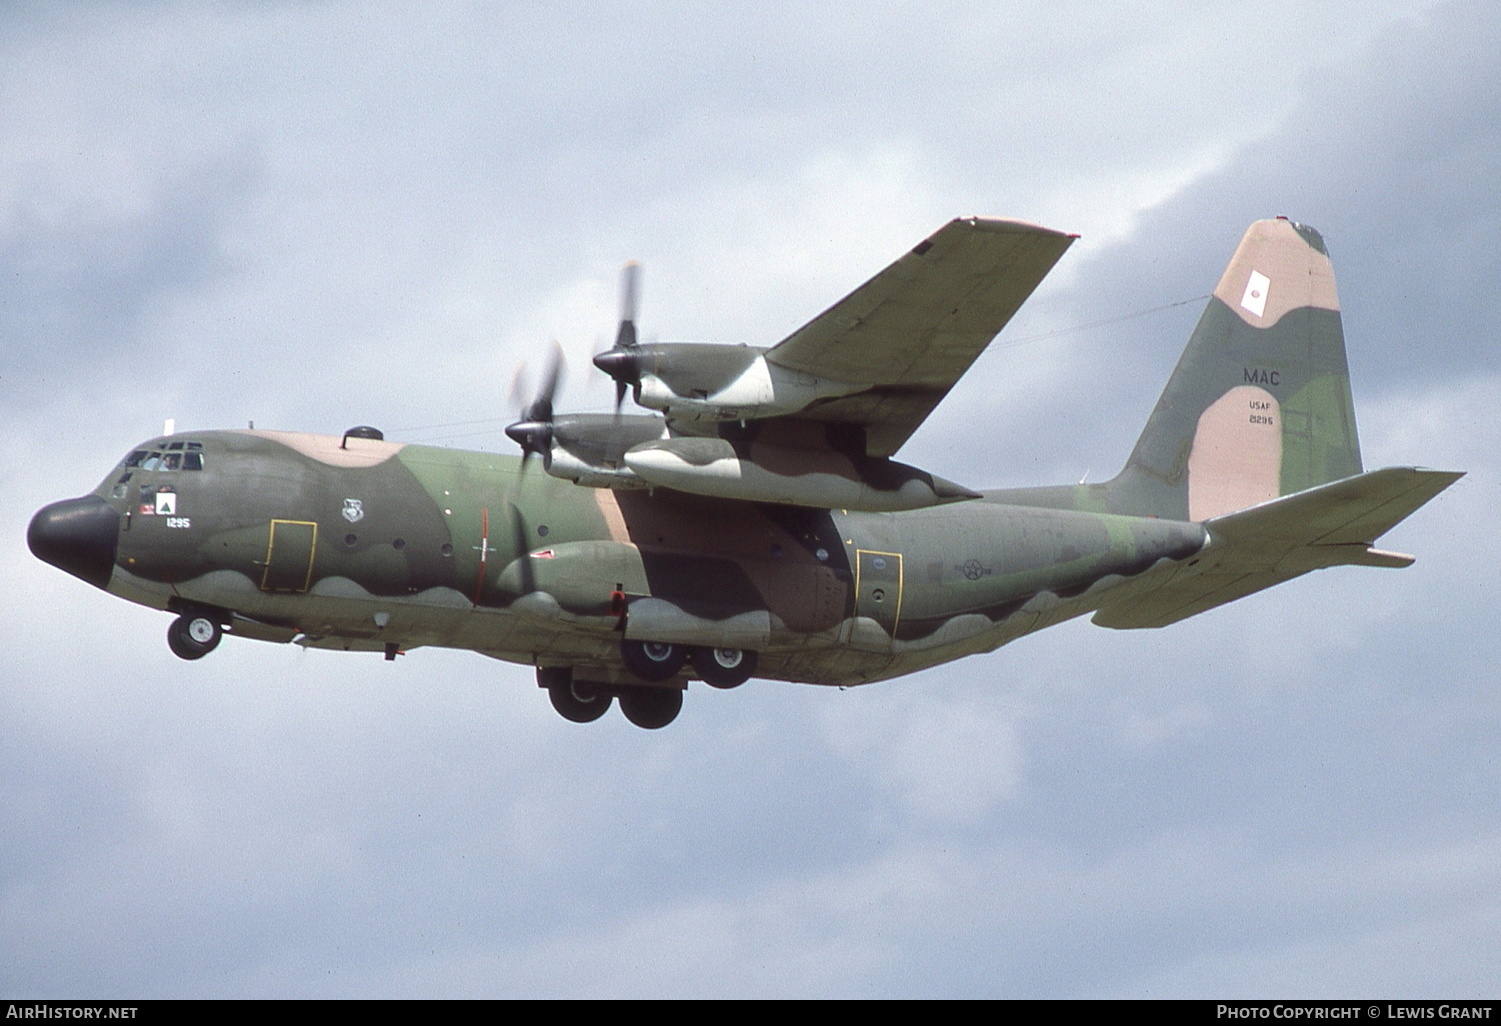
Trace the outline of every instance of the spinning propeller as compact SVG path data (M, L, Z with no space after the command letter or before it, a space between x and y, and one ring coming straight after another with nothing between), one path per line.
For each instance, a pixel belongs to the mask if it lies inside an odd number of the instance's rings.
M565 362L561 348L554 340L549 366L541 387L528 404L525 398L530 391L525 367L518 368L511 384L510 404L520 410L520 419L505 428L505 434L519 445L523 453L523 473L531 455L540 455L545 469L551 467L554 436L554 401L560 384ZM639 388L641 359L635 322L639 298L640 265L633 261L625 264L621 271L620 320L614 346L596 355L592 362L616 381L615 412L618 426L620 410L628 385Z
M561 379L564 363L561 347L553 341L550 364L541 388L534 399L521 411L521 419L505 428L505 434L520 446L523 452L522 473L533 454L540 455L545 469L551 465L553 436L553 404ZM511 402L518 404L526 389L524 369L519 369L512 385Z

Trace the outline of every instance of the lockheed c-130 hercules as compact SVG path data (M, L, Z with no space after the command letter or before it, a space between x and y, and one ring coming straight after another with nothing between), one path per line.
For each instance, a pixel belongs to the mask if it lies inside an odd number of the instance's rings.
M616 381L616 413L553 415L558 363L520 421L507 428L522 457L394 443L366 426L335 437L248 429L175 433L142 443L89 495L45 506L31 521L27 539L36 556L122 598L176 613L167 638L177 656L196 660L230 635L321 648L397 654L423 645L453 646L532 666L558 712L577 723L598 719L616 699L632 723L654 729L675 719L690 679L727 689L752 677L845 686L891 678L979 652L1085 613L1107 628L1159 628L1321 567L1406 567L1413 557L1377 549L1373 542L1462 475L1406 466L1363 472L1333 271L1320 234L1282 218L1253 223L1234 254L1124 469L1108 483L977 491L891 459L1067 250L1074 236L1022 222L968 217L950 222L835 305L773 347L637 341L635 265L626 265L617 342L594 362ZM657 414L621 414L624 392Z

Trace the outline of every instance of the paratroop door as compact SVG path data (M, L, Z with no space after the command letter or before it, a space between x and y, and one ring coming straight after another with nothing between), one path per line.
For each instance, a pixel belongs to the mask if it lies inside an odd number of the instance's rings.
M272 520L270 524L268 546L261 586L262 590L274 592L306 592L310 584L318 527L315 522Z

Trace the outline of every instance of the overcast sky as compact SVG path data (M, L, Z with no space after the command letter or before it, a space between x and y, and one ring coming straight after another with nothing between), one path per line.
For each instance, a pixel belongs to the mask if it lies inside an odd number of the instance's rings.
M1497 676L1501 226L1501 16L1486 2L967 4L4 4L0 13L0 469L10 495L0 522L0 994L12 996L1496 996L1501 949L1501 690ZM583 727L555 715L528 670L459 651L418 650L396 662L231 639L198 664L169 655L165 616L108 596L30 557L23 533L36 507L91 490L121 455L173 417L182 428L257 426L332 432L371 422L395 438L503 450L512 371L556 338L572 357L563 406L605 407L612 392L587 355L612 334L618 265L643 260L645 336L773 344L953 216L1017 216L1083 235L1050 278L900 456L971 487L1103 479L1123 463L1203 303L1087 326L1208 294L1248 222L1282 213L1324 231L1339 280L1365 463L1467 469L1469 475L1383 542L1419 557L1410 570L1327 570L1161 631L1110 632L1079 621L923 675L846 691L758 681L730 693L695 686L671 728L645 733L615 714Z

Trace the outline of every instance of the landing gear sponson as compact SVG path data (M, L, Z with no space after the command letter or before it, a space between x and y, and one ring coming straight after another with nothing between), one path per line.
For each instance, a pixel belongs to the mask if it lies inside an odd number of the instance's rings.
M537 669L538 684L547 690L554 709L567 720L584 724L601 718L618 697L622 712L631 723L646 729L659 729L673 722L682 709L684 689L665 683L680 673L690 662L695 673L711 686L722 689L735 688L751 677L757 664L757 652L723 647L690 647L672 643L626 640L621 645L622 662L636 676L651 683L646 685L606 684L575 678L569 667L546 667ZM183 608L166 631L170 651L184 660L197 660L217 648L223 636L221 617L206 609Z

